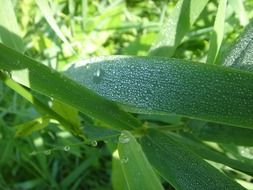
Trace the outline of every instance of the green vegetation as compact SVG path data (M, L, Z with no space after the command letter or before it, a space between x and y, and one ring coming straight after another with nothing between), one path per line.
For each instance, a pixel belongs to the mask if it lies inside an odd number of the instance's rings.
M44 0L0 0L0 175L0 190L60 189L73 190L81 189L104 190L110 189L121 190L159 189L180 190L213 189L236 190L246 189L253 190L253 131L253 40L252 36L253 26L253 0L247 0L190 0L133 1L129 0L58 0L54 1Z

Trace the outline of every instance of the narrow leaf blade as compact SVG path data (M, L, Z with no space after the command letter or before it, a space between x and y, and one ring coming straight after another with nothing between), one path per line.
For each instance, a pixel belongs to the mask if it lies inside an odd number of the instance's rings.
M188 190L204 189L208 190L215 189L231 189L236 190L245 189L233 181L203 160L197 155L192 152L187 148L175 141L167 135L166 135L153 129L149 130L147 135L141 138L140 142L145 153L150 163L154 166L161 176L165 178L169 182L177 189Z
M7 47L0 43L0 68L9 72L14 70L23 71L23 75L26 75L26 80L22 81L17 81L22 84L32 89L45 95L50 96L74 107L84 113L101 121L109 127L120 129L129 129L137 127L141 125L139 121L129 114L119 109L117 105L110 101L104 99L103 97L99 96L90 90L78 84L72 80L42 64L39 63Z
M220 0L216 16L212 35L210 39L210 45L208 53L207 63L212 64L214 64L218 55L222 42L224 34L225 20L226 12L227 0Z
M57 35L68 47L73 53L74 51L72 47L67 39L61 31L54 17L53 12L50 6L48 0L36 0L36 2L38 6L45 18L48 23L52 29Z
M179 0L170 17L164 27L163 28L164 25L162 25L161 31L156 42L155 42L150 51L150 55L163 56L169 57L172 56L175 50L185 35L196 20L205 7L209 0L190 0L192 1L186 0Z
M44 128L49 124L49 120L48 116L42 116L44 117L40 117L19 125L15 126L16 130L15 136L17 137L24 136L31 134L33 132L40 130Z
M158 178L154 172L146 157L141 148L141 147L135 139L131 134L131 133L127 131L123 131L119 139L118 149L119 155L121 162L121 166L126 180L128 185L128 189L131 190L138 190L142 189L153 190L162 190L163 188Z
M191 135L192 134L185 133L181 133L179 137L179 135L172 135L171 133L170 137L171 137L178 142L184 144L184 146L186 146L194 152L199 155L205 159L224 164L225 165L240 171L244 172L248 174L253 175L253 166L252 164L248 164L241 161L240 160L232 159L228 157L224 154L213 149L207 145L203 143L196 138Z
M22 40L20 36L20 32L19 28L15 14L13 6L12 1L8 0L0 0L0 42L1 42L18 51L23 52L24 50L24 45Z

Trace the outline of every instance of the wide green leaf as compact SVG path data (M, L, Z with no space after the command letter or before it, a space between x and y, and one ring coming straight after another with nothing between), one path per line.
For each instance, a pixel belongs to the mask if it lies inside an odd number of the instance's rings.
M162 190L163 188L159 180L152 167L149 163L144 153L143 152L141 147L131 133L127 131L123 131L120 136L119 139L118 149L119 157L123 173L129 190L139 190L143 189L148 190Z
M81 84L91 89L101 95L111 100L115 101L127 111L139 113L157 113L162 114L173 113L199 119L244 127L252 127L253 121L252 111L253 109L253 74L220 66L200 64L188 61L174 59L155 57L146 57L112 56L110 57L101 57L81 61L71 65L66 73L69 77Z
M24 72L18 72L26 76L23 81L16 81L40 93L45 95L50 96L74 107L90 116L95 118L101 121L109 127L120 129L129 129L134 128L140 126L140 122L131 115L120 110L117 105L99 96L93 92L54 70L53 70L46 66L37 62L34 60L7 47L0 43L0 69L5 70L9 72L15 70L22 71Z
M198 189L213 190L219 189L228 190L234 190L245 189L233 181L216 169L203 160L203 159L186 147L169 136L165 134L154 129L149 129L147 135L143 136L140 140L143 150L151 164L156 168L160 175L173 185L176 189L181 190L194 190Z
M200 0L202 1L196 0L179 0L170 16L168 20L165 24L162 25L160 33L158 36L157 40L152 47L150 51L150 55L164 56L168 57L172 56L175 50L182 40L185 35L189 30L205 7L209 0Z

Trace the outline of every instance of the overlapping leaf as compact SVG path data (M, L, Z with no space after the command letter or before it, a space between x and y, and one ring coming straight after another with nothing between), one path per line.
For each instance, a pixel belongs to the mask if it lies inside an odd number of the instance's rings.
M252 111L253 109L253 74L219 66L208 65L200 64L188 61L155 57L138 57L116 56L110 57L101 57L82 61L72 65L67 72L68 76L82 85L86 86L101 95L116 102L128 111L140 113L173 113L194 118L244 127L252 127L253 121Z
M203 189L210 190L218 189L231 190L229 189L238 190L245 189L230 179L219 171L211 166L200 157L181 144L175 141L169 136L150 128L147 135L141 138L140 142L145 153L147 157L150 162L156 169L159 173L162 176L173 185L176 189L181 190L190 190Z
M151 165L149 163L144 153L143 152L141 147L131 133L127 131L123 131L119 139L118 149L120 162L125 179L127 183L127 186L129 190L138 190L142 189L151 190L162 190L163 188Z
M28 87L45 95L50 96L74 107L90 116L95 118L103 122L109 127L120 129L129 129L134 128L140 126L140 123L135 118L128 114L120 110L117 105L97 95L93 92L68 78L53 70L7 47L0 43L0 69L8 71L18 70L24 72L19 72L26 76L22 81L17 81Z

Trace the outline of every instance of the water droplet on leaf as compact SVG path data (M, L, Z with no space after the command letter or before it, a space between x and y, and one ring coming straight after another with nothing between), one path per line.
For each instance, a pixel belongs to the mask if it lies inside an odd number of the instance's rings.
M95 141L91 141L91 146L96 147L97 145L97 141L93 140Z
M102 69L97 69L93 74L93 82L96 83L100 83L102 80L105 73L104 72Z
M130 141L130 137L126 134L124 132L120 134L122 135L119 136L119 142L122 143L128 143Z
M120 161L122 164L126 164L128 162L128 158L127 157L125 158L120 159Z
M51 154L51 150L45 150L44 153L46 155L50 155Z
M69 151L70 150L70 146L64 146L64 151Z

